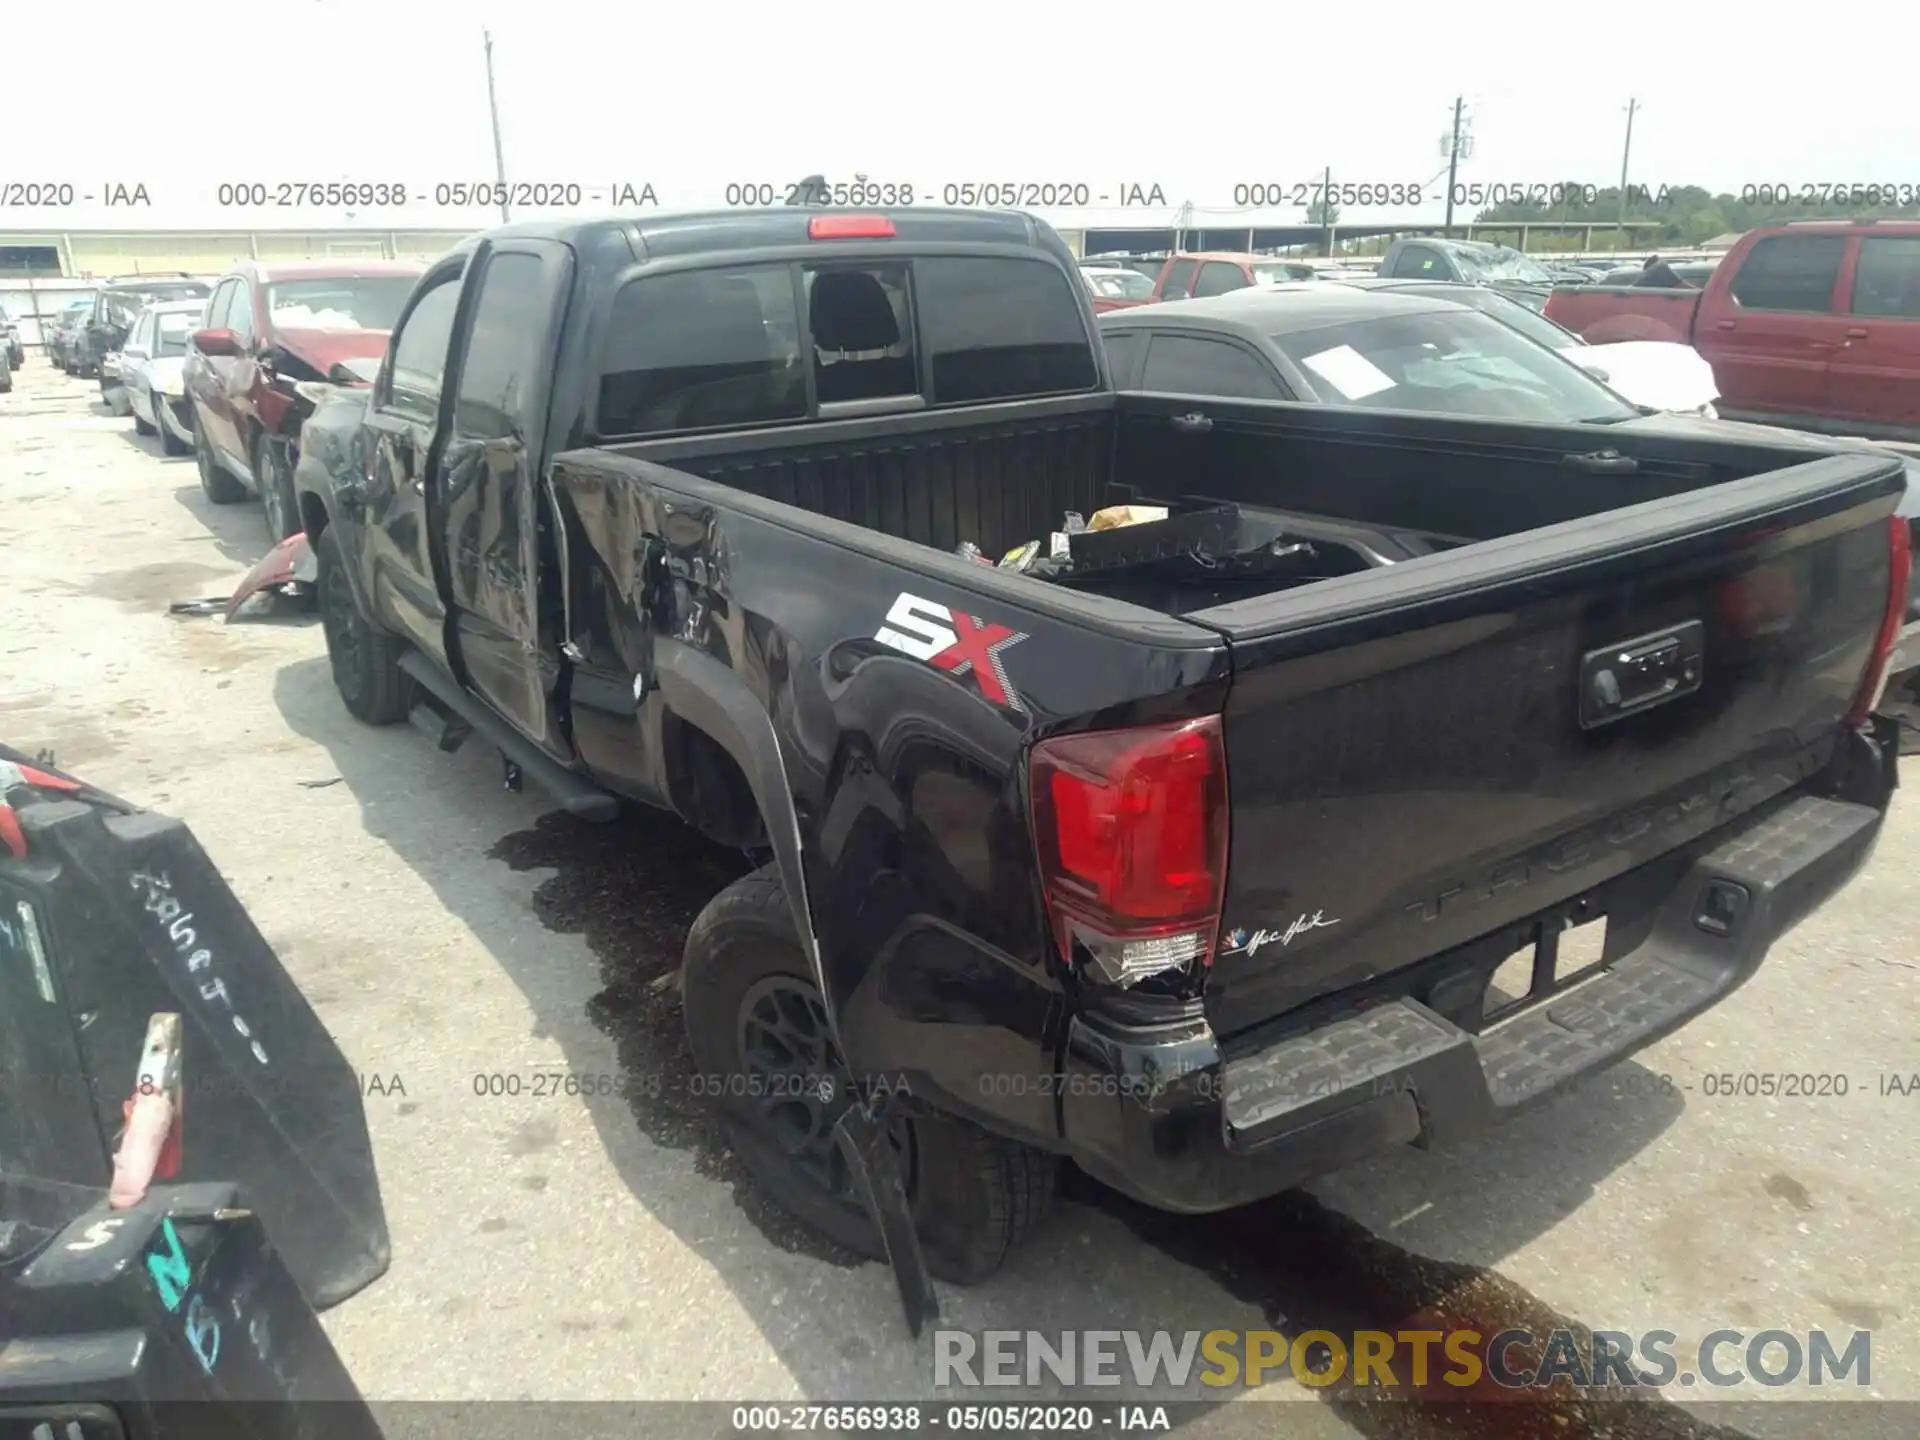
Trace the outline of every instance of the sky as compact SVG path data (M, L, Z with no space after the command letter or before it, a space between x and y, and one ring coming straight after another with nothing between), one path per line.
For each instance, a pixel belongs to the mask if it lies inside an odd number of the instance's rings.
M785 184L811 173L913 186L922 204L965 182L1086 187L1085 207L1031 206L1062 227L1139 223L1231 224L1256 218L1234 191L1250 183L1360 182L1423 187L1423 205L1342 206L1342 219L1423 221L1442 214L1446 135L1455 96L1464 94L1474 146L1462 185L1617 184L1630 99L1636 101L1629 180L1636 185L1882 184L1920 188L1920 107L1912 103L1911 58L1920 46L1920 7L1909 0L1857 0L1816 11L1709 0L1674 7L1373 3L1179 8L1138 4L880 4L857 0L775 5L387 0L205 0L188 7L14 0L0 8L0 231L116 228L485 227L498 217L483 193L462 207L440 185L490 185L495 177L481 28L491 27L507 180L602 213L649 185L662 209L724 204L729 184ZM341 180L406 187L406 204L314 205L297 189ZM99 85L79 68L115 56L117 84ZM1258 213L1278 223L1303 218L1285 203ZM116 184L149 204L105 205ZM1118 198L1136 184L1149 205L1122 209ZM277 205L241 205L257 183ZM58 203L22 206L25 186Z

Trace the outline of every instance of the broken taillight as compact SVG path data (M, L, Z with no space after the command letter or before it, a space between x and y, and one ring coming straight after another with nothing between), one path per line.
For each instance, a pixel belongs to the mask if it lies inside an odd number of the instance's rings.
M810 239L847 239L894 238L898 232L891 218L877 214L819 214L809 219L808 232Z
M1219 924L1226 875L1229 813L1224 744L1218 715L1188 721L1068 735L1036 744L1029 765L1029 796L1052 937L1070 964L1083 949L1100 978L1128 987L1151 975L1210 963Z
M1848 724L1861 725L1881 702L1908 602L1912 562L1912 537L1908 519L1896 515L1888 523L1889 545L1889 580L1882 621L1866 668L1847 718Z

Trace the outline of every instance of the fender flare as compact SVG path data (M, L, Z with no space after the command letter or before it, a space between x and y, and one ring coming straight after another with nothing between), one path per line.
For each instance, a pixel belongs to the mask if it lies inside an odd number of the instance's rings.
M803 950L807 955L838 1040L839 1016L826 981L808 897L797 812L772 719L742 679L719 661L683 642L662 637L654 640L655 677L667 708L707 734L729 754L746 778L762 817Z

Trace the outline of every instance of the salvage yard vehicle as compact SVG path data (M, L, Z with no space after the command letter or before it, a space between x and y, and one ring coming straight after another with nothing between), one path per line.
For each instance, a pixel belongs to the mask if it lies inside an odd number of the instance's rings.
M192 336L184 379L192 410L193 442L203 490L214 503L232 503L255 493L261 498L271 540L277 542L301 529L291 490L300 429L311 410L295 389L300 382L325 381L340 363L381 357L395 318L423 267L409 261L333 260L273 263L244 262L220 281L207 305L204 325Z
M1547 305L1548 317L1594 342L1661 340L1692 344L1715 369L1724 416L1823 432L1920 442L1920 220L1800 221L1746 232L1698 288L1579 286L1555 290Z
M1486 288L1427 282L1363 280L1284 286L1100 317L1100 327L1121 389L1420 410L1563 423L1599 420L1658 428L1664 421L1639 415L1631 402L1712 416L1712 373L1687 346L1588 347L1522 304ZM1603 353L1623 374L1594 375L1586 358L1589 350ZM1644 351L1679 351L1647 363Z
M422 275L371 392L316 410L296 479L335 686L363 722L413 721L451 748L476 735L580 818L614 821L620 796L658 806L763 864L712 899L687 936L681 982L692 1053L756 1175L798 1216L910 1273L902 1215L935 1275L970 1282L991 1274L1046 1209L1060 1158L1152 1206L1197 1213L1244 1203L1391 1146L1469 1135L1668 1034L1749 979L1775 940L1843 886L1875 845L1896 775L1892 722L1875 712L1909 583L1902 463L1892 454L1610 423L1573 424L1115 391L1072 254L1048 225L1022 214L916 209L885 213L799 208L511 225L472 237ZM1079 559L1051 578L954 551L1019 554L1053 531ZM1521 995L1499 998L1493 975L1517 952L1533 956ZM1201 546L1224 512L1255 547ZM1065 512L1143 522L1081 532Z
M6 352L6 358L13 369L19 369L25 362L25 348L18 321L7 314L4 308L0 308L0 348Z
M1132 268L1116 264L1098 266L1081 264L1080 273L1089 290L1095 313L1153 303L1154 297L1154 279Z
M190 333L197 327L206 307L199 301L178 301L153 304L139 314L120 358L120 378L138 434L158 434L166 456L186 455L193 444L191 406L185 395L183 374Z
M1175 300L1226 293L1244 288L1315 280L1319 268L1305 261L1287 261L1250 253L1222 252L1198 252L1168 256L1157 276L1151 298L1156 301Z
M105 358L120 351L134 319L144 306L159 300L177 300L206 297L212 289L209 283L180 272L178 278L140 276L111 280L95 295L85 320L77 327L75 339L69 349L68 372L82 378L99 377L103 393L110 388L101 366Z
M68 303L61 309L51 327L47 341L48 359L58 369L70 372L75 363L75 350L93 306L93 297L89 296Z
M1535 260L1510 247L1487 242L1430 237L1394 240L1379 263L1377 274L1383 278L1426 280L1497 288L1532 309L1542 311L1556 282L1552 272Z

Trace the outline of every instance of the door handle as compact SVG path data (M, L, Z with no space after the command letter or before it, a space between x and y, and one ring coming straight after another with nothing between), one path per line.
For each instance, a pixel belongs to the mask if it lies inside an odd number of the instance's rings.
M1187 433L1204 433L1212 428L1212 420L1200 412L1191 412L1187 414L1172 417L1172 423L1175 429Z
M1736 328L1737 322L1731 319L1722 319L1716 322L1716 328L1723 330L1732 330Z
M1868 330L1864 327L1852 327L1845 330L1844 334L1851 339L1867 338L1868 334Z

